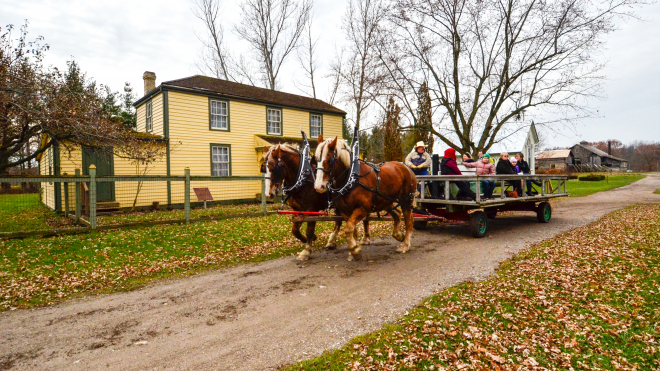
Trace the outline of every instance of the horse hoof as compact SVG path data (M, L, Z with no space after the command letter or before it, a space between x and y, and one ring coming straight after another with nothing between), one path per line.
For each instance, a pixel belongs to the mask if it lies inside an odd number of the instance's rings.
M371 242L369 238L366 238L361 241L361 245L370 245Z
M348 261L358 261L362 259L362 254L360 253L356 253L358 254L349 254Z
M335 244L327 244L325 247L326 250L335 250L337 247L337 245Z
M301 261L305 261L309 260L310 256L310 253L305 250L305 251L300 252L297 257L297 260Z
M393 236L397 241L401 242L403 241L405 236L404 235L403 233L399 233L397 234L393 234Z
M401 244L400 244L396 251L399 253L404 254L409 251L410 247L409 245Z

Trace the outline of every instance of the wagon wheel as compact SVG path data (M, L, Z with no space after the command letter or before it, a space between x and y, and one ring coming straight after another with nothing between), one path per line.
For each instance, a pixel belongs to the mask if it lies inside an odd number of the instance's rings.
M481 238L485 236L487 231L488 218L486 213L482 211L474 212L470 217L470 230L473 237L477 238Z
M552 214L552 210L551 205L547 202L543 202L538 205L537 210L537 220L541 223L547 223L550 221Z

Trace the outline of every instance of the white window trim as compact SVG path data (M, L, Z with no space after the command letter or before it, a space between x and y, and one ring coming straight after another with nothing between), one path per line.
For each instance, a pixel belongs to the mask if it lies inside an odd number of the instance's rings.
M210 121L209 126L211 130L214 130L229 131L229 102L224 100L211 100L209 106L209 119ZM226 115L219 114L215 114L213 112L212 107L214 102L217 103L221 103L225 104ZM226 119L226 125L224 128L220 127L213 127L213 115L223 117L227 118Z
M153 130L153 117L152 102L150 101L146 103L145 108L145 132L152 132Z
M311 113L310 116L310 135L313 139L314 138L318 137L318 135L322 135L323 131L323 116L320 114ZM316 128L312 125L312 118L315 116L319 118L319 126L317 127L319 131L319 134L314 135L312 132L312 128Z
M231 146L229 145L223 145L217 144L219 145L212 145L211 148L211 176L220 177L227 177L231 176ZM214 162L213 157L214 156L213 152L214 148L226 148L227 150L227 155L228 161L226 162L227 166L227 175L216 175L214 172L214 164L218 163L219 164L226 163L224 162Z
M278 108L267 108L266 112L267 120L267 135L271 135L282 136L283 134L283 125L282 120L283 122L283 116L282 109ZM280 120L279 123L279 133L277 133L270 131L270 123L275 121L269 121L268 115L270 110L271 111L278 111Z

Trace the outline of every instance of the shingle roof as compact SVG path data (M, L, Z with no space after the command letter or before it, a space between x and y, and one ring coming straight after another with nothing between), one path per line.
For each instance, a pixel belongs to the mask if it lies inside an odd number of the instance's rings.
M317 111L344 115L347 113L321 100L283 92L253 86L229 81L200 75L197 75L189 77L163 82L159 88L169 88L189 90L200 92L213 93L231 99L244 100L312 111ZM141 103L143 99L160 90L155 89L136 102L136 105Z
M562 158L566 158L570 156L571 150L569 149L564 149L562 150L556 150L544 151L539 153L534 157L538 160L539 159L547 159Z
M606 152L591 146L579 143L575 146L580 146L593 153L600 157L607 157L618 161L627 162L627 160L610 155Z

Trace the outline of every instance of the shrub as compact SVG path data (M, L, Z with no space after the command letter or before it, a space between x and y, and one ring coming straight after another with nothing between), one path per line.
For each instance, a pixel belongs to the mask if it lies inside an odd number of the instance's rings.
M564 175L566 174L566 170L562 169L546 169L544 170L537 170L536 173L537 174L558 175Z
M568 179L578 179L578 175L570 175L569 174Z
M579 177L579 181L600 181L605 180L605 175L590 174L585 176Z

